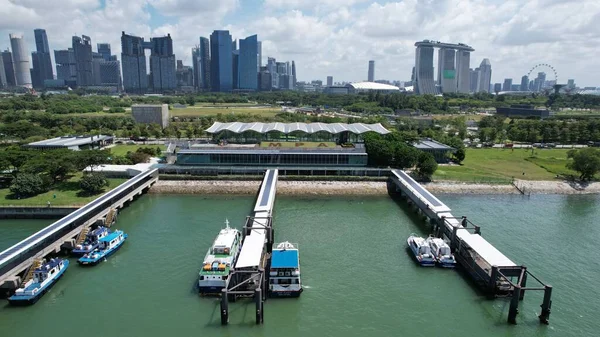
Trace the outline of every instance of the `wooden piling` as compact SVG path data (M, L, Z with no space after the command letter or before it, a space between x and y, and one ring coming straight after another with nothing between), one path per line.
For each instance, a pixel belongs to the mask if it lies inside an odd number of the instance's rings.
M508 323L513 324L517 324L516 319L516 317L518 313L518 309L519 299L521 295L521 287L520 285L516 285L513 290L512 298L510 304L508 316Z
M551 308L552 300L551 302L552 286L550 285L545 285L544 295L543 302L541 306L542 310L540 315L539 316L540 323L547 324L545 325L549 324L549 317L551 312Z

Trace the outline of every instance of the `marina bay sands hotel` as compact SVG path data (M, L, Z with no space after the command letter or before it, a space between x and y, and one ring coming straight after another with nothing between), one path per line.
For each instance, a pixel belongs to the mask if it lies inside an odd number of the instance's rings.
M461 43L457 44L445 43L437 41L424 40L415 43L416 49L416 59L414 73L414 89L417 94L433 94L433 95L445 93L469 93L470 89L470 53L475 50L471 47ZM434 48L438 48L438 60L437 85L434 78Z

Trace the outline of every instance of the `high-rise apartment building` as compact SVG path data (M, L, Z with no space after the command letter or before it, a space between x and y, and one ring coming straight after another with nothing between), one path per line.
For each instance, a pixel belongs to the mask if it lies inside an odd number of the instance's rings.
M520 91L528 91L529 79L527 75L524 75L523 77L522 75L520 87Z
M232 38L228 30L216 30L211 34L210 41L211 65L210 71L211 83L211 90L221 92L229 92L233 90L233 77L232 60L233 56L232 45Z
M374 60L370 60L369 62L368 73L368 81L370 82L374 82L375 78L375 62Z
M150 72L152 80L152 87L155 92L160 92L173 90L177 88L176 73L176 63L171 36L169 33L166 37L151 38L150 42L151 46L150 65Z
M511 91L512 82L512 78L506 78L508 79L504 79L504 82L502 87L502 91Z
M76 36L72 36L72 46L74 53L76 66L77 80L77 86L82 87L94 85L92 58L93 60L91 41L90 37L82 35L82 37Z
M239 89L244 90L258 90L258 77L257 64L259 63L258 58L258 44L257 35L253 35L239 41L239 48L238 71L239 76L238 85Z
M456 93L458 83L456 73L455 59L456 51L450 48L440 48L438 51L438 84L441 88L442 93Z
M200 46L201 68L200 68L202 80L204 90L208 91L211 90L211 84L212 86L211 77L211 57L210 52L211 48L209 39L204 37L200 37Z
M51 58L47 36L45 29L35 29L34 32L36 48L36 52L32 52L32 64L33 68L31 72L32 76L32 84L34 88L44 88L44 80L51 80L54 78L53 74Z
M479 92L490 92L491 82L491 76L492 72L490 60L486 58L482 60L482 61L479 67L479 74L477 87Z
M539 92L544 88L546 80L546 73L544 72L539 72L537 77L534 81L533 90L531 91L538 92Z
M327 86L329 87L333 86L333 76L327 76Z
M121 57L123 77L123 87L126 92L141 93L147 92L148 88L148 79L146 65L146 59L144 49L144 38L125 34L125 32L122 32L121 41Z
M176 76L177 84L178 88L182 88L186 87L188 88L192 88L194 84L193 79L193 68L188 66L183 65L182 60L177 60Z
M9 36L11 44L12 54L12 60L16 81L16 85L19 86L30 88L32 87L32 83L29 62L29 54L26 48L25 42L22 35L10 34Z

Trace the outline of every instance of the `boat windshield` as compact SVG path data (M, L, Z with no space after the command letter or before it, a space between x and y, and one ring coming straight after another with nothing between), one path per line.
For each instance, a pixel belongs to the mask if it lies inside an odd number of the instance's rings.
M451 254L450 249L449 247L440 247L439 251L441 255L449 255Z
M428 246L421 246L420 249L420 253L423 254L429 254L430 252L430 247Z
M212 255L228 255L229 253L229 248L221 246L217 247L213 247Z

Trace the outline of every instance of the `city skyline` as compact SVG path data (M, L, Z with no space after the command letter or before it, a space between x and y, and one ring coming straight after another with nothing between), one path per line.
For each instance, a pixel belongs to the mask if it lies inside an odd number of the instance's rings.
M580 7L549 1L521 3L513 1L463 2L444 0L434 5L415 1L393 2L348 1L342 3L336 0L312 1L222 1L215 5L205 1L188 2L176 1L128 1L116 0L109 2L85 1L76 2L68 1L60 6L50 6L42 4L12 4L5 12L7 19L0 26L0 50L9 47L8 34L23 32L30 52L34 50L33 28L46 28L52 51L70 47L70 36L86 34L92 35L93 41L111 43L114 54L120 55L120 31L125 31L136 36L163 36L170 33L173 38L174 54L187 65L191 65L191 48L198 44L198 36L209 36L214 29L228 29L236 40L257 33L262 41L263 65L268 56L297 61L299 81L325 80L324 73L330 74L340 81L357 81L366 80L365 64L375 59L379 74L390 80L409 80L414 62L413 41L428 39L465 42L478 50L471 55L471 65L477 64L486 57L494 64L492 83L502 82L504 78L520 78L536 63L550 63L558 69L561 82L574 77L579 86L595 86L600 75L600 70L595 67L593 44L582 42L586 31L594 30L591 18L600 12L600 5L592 1L582 1ZM578 24L559 29L554 23L577 17ZM70 24L64 25L66 19Z

